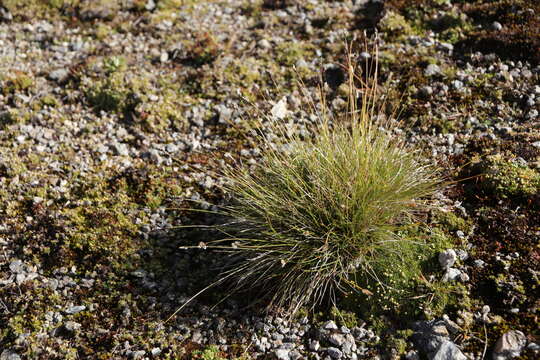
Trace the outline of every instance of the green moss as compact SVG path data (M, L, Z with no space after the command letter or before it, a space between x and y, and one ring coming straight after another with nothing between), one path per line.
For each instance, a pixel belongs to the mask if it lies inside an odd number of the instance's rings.
M437 256L439 252L451 246L451 240L441 231L436 229L431 231L422 228L417 225L412 225L402 229L400 235L406 244L400 246L401 252L379 260L376 271L383 275L377 280L367 277L356 279L357 289L344 298L343 308L356 312L363 318L368 318L373 321L383 314L398 320L408 321L422 315L425 309L432 309L432 304L437 303L437 308L428 311L438 314L449 302L448 298L441 301L434 299L433 287L439 287L446 288L447 284L429 281L430 274L438 271Z
M212 345L202 350L197 350L191 353L193 359L208 360L225 360L225 359L217 346L213 345Z
M56 107L59 106L60 103L59 102L54 96L49 94L42 97L40 100L42 106Z
M26 92L32 88L34 84L33 80L30 76L25 73L17 71L12 76L8 77L2 81L1 85L2 93L5 95L13 94L17 92Z
M456 231L462 231L466 234L470 233L474 225L471 219L465 219L459 216L452 212L435 211L435 220L437 223L438 228L443 230L450 235L454 235Z
M96 111L114 111L121 112L126 102L129 91L126 87L123 74L112 74L104 80L94 82L85 92L89 103L93 106Z
M492 155L485 158L482 162L481 166L483 174L482 183L487 190L492 191L498 196L502 198L522 197L529 197L536 194L540 191L540 173L536 170L522 164L516 160L506 160L500 155Z
M102 111L113 112L121 116L124 121L134 126L139 126L144 130L150 132L157 132L169 129L177 131L185 127L186 121L183 115L183 110L189 100L180 90L181 84L177 84L171 79L158 78L150 81L150 75L143 74L139 77L128 78L124 71L125 65L122 60L110 60L108 67L108 77L103 80L86 79L84 90L85 96L96 112Z
M417 33L411 26L407 20L400 14L393 11L388 11L384 18L382 20L380 24L381 30L388 36L393 39L395 38L400 39Z
M8 9L15 19L20 20L27 20L33 18L40 18L47 17L52 18L59 15L58 10L65 4L69 4L74 1L64 0L3 0L2 5Z
M334 306L331 310L330 313L331 316L338 324L343 325L349 328L350 329L358 325L358 321L357 314L351 311L349 311L341 310Z
M305 42L292 41L288 41L279 44L276 49L276 58L279 63L284 66L289 66L291 67L296 64L297 61L301 59L305 59L313 56L313 52L314 50L313 45Z
M127 67L125 58L121 56L113 56L106 58L103 63L103 67L106 72L106 73L110 74L121 71L125 71Z

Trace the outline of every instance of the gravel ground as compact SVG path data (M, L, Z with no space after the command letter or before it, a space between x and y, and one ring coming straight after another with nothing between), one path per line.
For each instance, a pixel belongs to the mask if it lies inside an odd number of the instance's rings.
M540 8L536 1L515 0L440 1L436 0L342 1L298 0L253 1L125 0L4 0L0 8L0 359L292 359L533 359L539 357L538 306L540 215ZM418 305L413 316L391 311L379 312L338 299L338 309L302 314L292 320L259 313L256 307L245 307L256 294L225 297L226 289L213 289L194 301L169 321L164 321L203 286L212 282L223 259L218 253L181 249L211 235L177 228L182 225L216 221L210 217L196 215L185 208L213 209L224 200L220 170L230 158L252 164L261 157L251 119L268 112L307 133L316 119L310 113L306 94L316 94L321 72L332 113L345 107L345 75L338 65L346 59L345 39L357 39L355 51L359 63L369 63L374 55L362 47L364 33L371 34L379 33L380 85L386 104L399 104L400 135L421 147L434 162L440 164L451 183L438 195L439 209L425 217L430 228L453 244L435 259L426 279L431 298L445 298L440 303L430 300Z

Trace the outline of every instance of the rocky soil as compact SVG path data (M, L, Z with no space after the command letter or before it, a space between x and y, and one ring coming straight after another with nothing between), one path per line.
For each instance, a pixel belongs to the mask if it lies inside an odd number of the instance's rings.
M538 309L540 213L540 4L533 0L389 0L385 1L259 0L0 0L0 359L425 359L535 359L539 357ZM211 211L224 201L221 172L226 161L241 161L249 165L260 160L260 140L253 128L254 118L267 114L308 133L315 121L308 94L315 96L322 77L330 111L338 114L346 108L346 77L341 67L347 55L346 41L352 42L356 59L362 65L373 63L375 32L378 36L380 89L385 104L380 113L399 112L400 127L397 133L425 150L426 155L443 169L449 184L438 195L438 207L424 217L429 230L409 229L406 236L442 238L448 250L434 254L423 279L418 279L418 297L374 301L362 293L337 299L337 308L325 307L287 319L260 312L252 294L228 295L224 289L211 289L167 320L187 299L214 280L223 254L182 248L197 243L204 235L181 226L215 221L194 209Z

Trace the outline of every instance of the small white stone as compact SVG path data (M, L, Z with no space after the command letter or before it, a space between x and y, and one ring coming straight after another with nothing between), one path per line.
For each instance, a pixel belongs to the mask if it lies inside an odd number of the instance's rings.
M454 264L457 258L457 256L456 252L452 249L448 249L440 253L438 259L441 266L446 269L452 267Z
M288 113L287 106L287 100L285 96L279 100L272 108L271 110L271 114L274 119L280 120L286 117Z

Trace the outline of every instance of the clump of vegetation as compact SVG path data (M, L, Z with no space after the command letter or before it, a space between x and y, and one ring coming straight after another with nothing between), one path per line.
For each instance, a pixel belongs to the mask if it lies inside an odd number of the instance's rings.
M224 214L235 220L226 225L227 239L209 243L208 246L229 250L240 258L224 273L219 282L231 281L236 289L254 288L263 289L263 295L268 297L268 308L291 314L307 304L311 307L345 289L356 289L367 295L375 294L357 285L356 278L369 278L385 289L392 288L394 277L402 278L405 268L415 268L421 257L410 238L400 236L398 232L402 225L412 222L416 214L427 206L429 197L440 184L436 169L422 160L420 153L382 127L380 123L375 124L374 86L365 87L361 108L356 107L359 97L356 81L362 82L349 65L349 111L343 119L330 118L323 109L317 131L317 135L307 139L290 132L279 121L269 119L273 132L282 134L287 144L275 145L265 138L267 145L263 161L253 169L230 167L226 174L229 180L226 190L235 196L233 203L224 209ZM223 241L234 241L232 247L225 245Z
M16 72L13 76L6 78L1 84L2 93L5 95L13 94L17 92L24 92L29 90L33 86L34 82L31 77L23 72Z
M486 158L483 165L484 174L483 178L486 189L493 191L502 198L521 197L528 197L540 192L540 173L517 160L511 161L504 160L500 155L493 155Z
M205 33L197 34L197 36L186 44L186 48L187 56L184 60L185 63L195 66L200 66L211 63L220 55L222 50L219 45L215 38L210 34L210 33L206 32Z
M193 359L210 360L223 360L225 359L217 346L213 345L212 345L202 350L198 350L194 351L191 355Z

